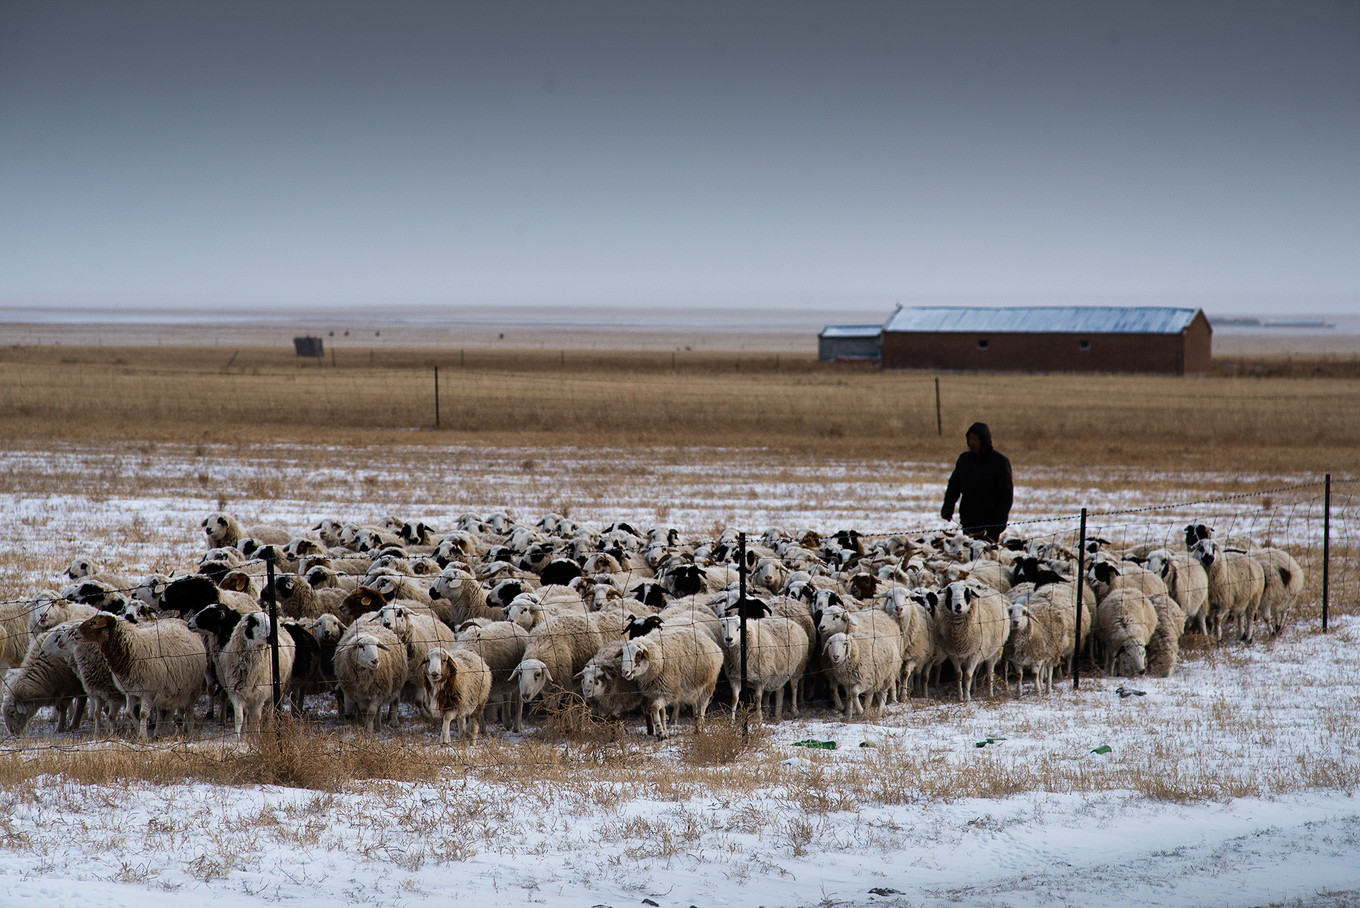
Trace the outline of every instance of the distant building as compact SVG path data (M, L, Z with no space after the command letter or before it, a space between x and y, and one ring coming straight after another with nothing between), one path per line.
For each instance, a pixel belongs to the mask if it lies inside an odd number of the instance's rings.
M1174 374L1207 373L1212 361L1212 330L1202 310L1161 307L1093 307L1089 306L986 308L962 307L915 307L898 309L882 328L881 359L883 368L1037 372L1125 372Z
M825 362L861 360L878 360L880 356L880 345L883 328L881 325L851 325L849 326L827 326L818 335L819 360Z

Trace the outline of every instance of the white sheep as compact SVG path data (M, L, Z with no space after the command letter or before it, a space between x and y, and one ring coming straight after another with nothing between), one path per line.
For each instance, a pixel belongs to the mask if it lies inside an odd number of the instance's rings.
M32 642L16 672L5 680L3 699L0 703L0 711L7 729L14 735L21 734L29 721L41 706L55 706L58 718L56 731L61 732L68 730L68 707L74 702L80 703L69 727L77 725L83 709L86 693L70 656L54 646L46 645L51 635L47 633Z
M63 650L74 663L75 669L86 694L95 738L100 737L106 722L110 733L116 730L118 718L128 699L117 685L97 643L84 640L79 632L80 619L73 619L55 627L49 638L52 645Z
M135 586L135 582L125 575L107 571L96 561L86 556L80 556L73 560L64 573L73 582L87 579L103 581L116 590L125 592L129 591Z
M613 613L595 612L583 615L564 615L548 619L530 632L523 659L511 675L519 678L521 700L527 704L551 685L554 692L567 691L573 678L608 639L616 638L622 635L621 623ZM610 627L606 629L606 618L614 617Z
M158 718L158 728L171 711L177 711L183 715L185 736L192 735L193 718L192 703L203 687L207 662L206 648L202 639L178 619L164 619L145 625L135 625L111 615L101 614L87 619L79 625L79 633L86 640L97 643L119 688L126 694L129 713L140 706L140 735L144 740L148 735L148 722L154 712Z
M241 739L247 724L251 724L258 730L261 726L263 709L273 698L273 660L270 642L271 622L267 614L258 611L246 615L237 623L226 643L216 655L217 679L233 708L236 738ZM290 686L295 654L295 645L290 634L279 628L278 640L279 689L281 696Z
M1147 646L1157 627L1157 611L1148 596L1133 587L1112 589L1098 604L1095 625L1096 634L1104 648L1104 668L1107 673L1125 676L1144 675L1147 665Z
M887 647L891 652L895 652L900 663L896 666L899 676L888 693L897 700L902 667L900 661L903 649L902 628L898 620L879 609L866 609L852 610L842 605L828 605L822 612L817 627L817 632L822 643L822 653L826 655L825 640L838 633L856 634L871 643L865 644L877 648ZM851 704L841 702L839 691L833 686L832 691L833 701L837 709L848 710ZM876 651L873 658L880 658ZM861 647L860 652L869 652Z
M661 739L669 736L665 713L669 705L691 705L698 720L704 717L723 665L722 650L706 634L696 633L694 627L681 625L661 628L626 644L621 655L621 674L626 679L636 682L648 706L655 735Z
M589 661L578 676L581 681L582 694L596 714L613 718L643 707L645 701L635 681L627 680L622 677L622 651L629 641L622 638L617 640L607 641Z
M451 744L450 725L455 720L459 721L459 741L466 740L469 719L472 726L471 738L475 741L479 730L480 716L487 703L491 687L491 671L485 661L473 651L462 647L451 651L435 646L426 652L420 664L424 705L429 715L441 722L440 744Z
M492 677L488 706L499 710L502 725L518 733L522 730L523 702L519 695L519 686L514 679L514 670L523 661L530 634L519 625L506 621L498 621L481 624L466 624L456 633L457 645L475 652L490 666Z
M920 677L922 694L926 693L926 674L935 663L935 643L934 618L924 599L913 591L898 587L887 589L883 594L883 612L897 621L902 638L902 665L899 686L899 696L904 691L910 697L913 679Z
M173 578L163 573L154 572L141 578L131 590L132 597L156 610L160 608L162 598L167 587Z
M519 594L505 608L506 619L519 625L530 631L550 618L571 614L584 614L588 612L587 604L576 591L567 587L554 585Z
M1179 642L1186 623L1186 615L1178 602L1169 595L1158 594L1149 598L1157 615L1157 625L1146 647L1147 672L1155 677L1169 677L1178 665L1180 648Z
M1258 610L1258 615L1272 635L1278 635L1282 629L1289 612L1303 591L1305 577L1303 569L1291 554L1281 549L1270 547L1248 549L1248 555L1261 565L1264 573L1264 587Z
M267 602L272 595L281 616L297 619L312 619L326 613L340 615L348 591L339 587L314 588L306 577L291 573L280 573L275 576L272 587L267 583L259 595L260 601ZM323 568L313 568L313 570L326 570Z
M849 632L837 632L826 638L823 648L832 677L845 691L843 711L847 716L865 713L861 696L869 695L871 706L882 708L899 682L901 670L900 640L892 638L877 638L858 632L853 626Z
M1067 607L1036 591L1021 601L1013 601L1009 608L1010 629L1006 652L1007 661L1017 669L1017 694L1023 695L1024 672L1028 669L1033 671L1035 678L1035 690L1040 695L1051 693L1053 670L1073 648L1074 627Z
M1221 641L1225 624L1231 620L1240 639L1249 643L1253 638L1253 625L1265 588L1265 573L1261 563L1244 552L1222 548L1203 525L1187 527L1187 548L1205 569L1208 581L1208 631Z
M1208 579L1204 567L1188 552L1174 552L1164 547L1149 552L1145 562L1146 568L1162 577L1170 596L1174 598L1186 615L1187 623L1192 623L1200 634L1207 634L1208 596Z
M498 621L506 619L504 608L488 604L488 590L471 574L459 568L451 566L444 569L433 581L429 591L432 602L447 601L449 614L446 620L455 629L470 619L483 618Z
M243 527L235 517L223 512L217 512L203 519L201 524L211 547L234 547L244 538L253 538L261 544L276 544L284 547L289 541L292 535L285 529L274 526L260 525Z
M406 648L396 635L379 624L369 624L343 637L337 646L334 661L336 678L346 702L346 713L352 707L357 711L368 733L373 735L380 710L387 705L390 719L395 720L397 703L408 675Z
M1104 599L1112 589L1129 588L1138 590L1148 597L1158 594L1169 594L1166 584L1159 574L1135 562L1115 559L1103 553L1097 553L1088 568L1088 579L1094 591L1097 601Z
M995 666L1001 657L1009 632L1008 601L1004 595L988 587L963 581L956 581L947 585L941 593L935 617L937 647L951 662L959 672L959 699L966 702L971 700L971 689L976 669L983 664L987 666L989 697L994 691Z
M763 722L763 697L766 690L774 692L772 721L781 721L785 685L790 685L790 711L793 718L798 716L798 683L808 660L808 640L805 631L795 622L787 618L772 616L745 620L746 680L753 691L754 708L758 721ZM736 719L743 687L742 656L743 619L739 615L721 618L724 650L724 672L733 691L732 718Z
M458 642L452 629L436 618L415 613L403 605L386 605L379 611L378 616L381 625L394 633L406 647L408 663L408 676L402 691L402 699L407 702L419 702L424 682L421 674L426 655L432 648L454 649Z

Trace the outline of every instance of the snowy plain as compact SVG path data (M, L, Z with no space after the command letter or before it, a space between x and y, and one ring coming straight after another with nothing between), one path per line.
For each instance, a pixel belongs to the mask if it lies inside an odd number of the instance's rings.
M996 695L963 705L938 694L894 706L862 723L817 708L780 724L752 758L771 763L767 785L676 793L657 781L679 745L641 740L635 782L616 807L595 811L571 799L452 775L436 782L368 784L338 793L256 786L168 785L84 786L53 778L29 792L0 791L0 905L79 904L99 906L295 904L624 906L817 905L1360 905L1360 806L1354 782L1360 762L1360 589L1334 586L1330 630L1300 619L1275 640L1188 655L1172 678L1138 680L1139 695L1119 696L1127 680L1096 676L1058 684L1050 697ZM757 534L768 525L887 533L935 528L944 475L937 466L891 463L769 464L750 454L627 453L582 450L388 447L360 452L296 448L72 447L53 451L0 453L0 475L44 474L47 487L0 486L0 556L35 566L5 570L6 598L59 583L55 574L79 553L131 572L190 567L202 548L199 521L221 505L244 518L303 528L328 515L371 522L390 512L447 527L460 513L502 509L530 521L552 509L598 527L615 519L673 525L696 538L730 526ZM1071 537L1081 506L1099 514L1091 525L1130 541L1170 537L1190 519L1312 554L1322 534L1315 477L1094 477L1033 472L1019 481L1015 519L1030 531ZM794 788L826 786L855 773L881 776L895 795L808 812ZM1021 779L1013 794L942 798L923 776L936 772ZM1344 497L1331 516L1334 551L1354 559L1360 506ZM50 735L48 730L0 742L9 752L41 742L80 747L84 739ZM1205 796L1155 796L1146 781L1160 772L1177 792L1204 790ZM1050 768L1051 787L1022 782L1037 764ZM1272 489L1269 495L1227 500L1225 489ZM837 742L834 751L797 746L807 740Z

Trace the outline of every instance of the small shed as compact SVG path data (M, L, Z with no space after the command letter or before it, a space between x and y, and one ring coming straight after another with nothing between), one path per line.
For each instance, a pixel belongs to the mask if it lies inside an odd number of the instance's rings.
M295 346L296 354L301 357L309 357L320 358L324 357L324 343L322 338L310 336L294 337L293 341Z
M1031 372L1118 372L1175 374L1208 373L1212 362L1212 328L1201 309L1164 307L921 307L903 308L894 313L882 329L882 367L899 368Z
M881 325L849 325L847 326L827 326L818 334L819 360L824 362L870 360L879 360L881 353L881 338L883 329Z

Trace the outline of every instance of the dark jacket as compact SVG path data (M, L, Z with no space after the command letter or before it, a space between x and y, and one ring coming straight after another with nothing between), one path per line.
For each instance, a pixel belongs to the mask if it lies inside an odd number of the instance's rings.
M959 512L960 523L965 533L977 537L984 537L995 541L1006 526L1013 499L1013 487L1010 460L993 448L989 427L983 423L975 423L967 429L969 434L975 434L980 438L982 450L977 455L967 450L960 455L948 482L941 516L946 520L952 518L955 505L962 496Z

